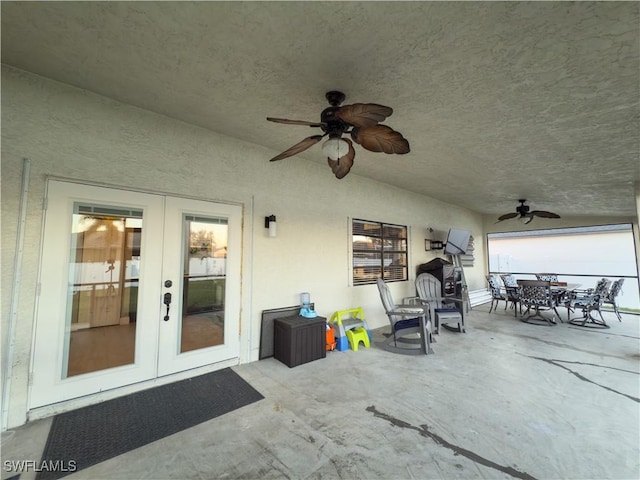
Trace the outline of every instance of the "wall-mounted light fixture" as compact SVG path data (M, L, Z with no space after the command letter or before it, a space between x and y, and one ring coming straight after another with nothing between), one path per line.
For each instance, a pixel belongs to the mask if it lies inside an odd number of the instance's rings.
M443 249L444 245L442 241L436 240L425 239L425 251L438 250Z
M265 216L265 228L268 229L268 233L269 237L276 237L277 235L276 224L276 217L275 215Z

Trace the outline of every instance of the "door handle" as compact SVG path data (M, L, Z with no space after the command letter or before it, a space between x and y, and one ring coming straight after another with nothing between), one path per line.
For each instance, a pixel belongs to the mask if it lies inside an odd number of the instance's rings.
M164 297L163 302L166 306L166 314L163 319L164 321L168 321L169 319L169 314L170 306L172 299L172 294L168 292L164 294Z

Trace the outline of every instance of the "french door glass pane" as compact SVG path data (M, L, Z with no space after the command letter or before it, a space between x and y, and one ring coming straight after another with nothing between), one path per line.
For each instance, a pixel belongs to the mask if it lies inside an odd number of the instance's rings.
M137 312L139 272L141 256L142 211L114 207L75 203L72 221L69 284L66 315L68 329L65 338L65 360L63 378L134 363Z
M184 219L184 259L182 315L180 353L223 344L224 340L224 325L228 223L226 218L211 218L186 215Z

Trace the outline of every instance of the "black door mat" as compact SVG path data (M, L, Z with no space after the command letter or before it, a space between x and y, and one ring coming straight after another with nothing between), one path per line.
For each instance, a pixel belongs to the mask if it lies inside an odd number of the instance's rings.
M55 416L52 422L42 459L42 464L59 465L63 468L37 472L37 480L57 479L73 473L68 466L75 466L74 470L78 471L229 412L265 398L230 368L142 391Z

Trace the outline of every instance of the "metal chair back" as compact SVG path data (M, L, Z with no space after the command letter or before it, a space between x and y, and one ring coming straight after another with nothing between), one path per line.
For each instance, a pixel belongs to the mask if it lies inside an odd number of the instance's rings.
M507 287L518 287L518 282L516 278L511 274L502 274L500 276L506 288Z
M535 274L536 278L541 281L558 282L558 274L552 273L538 273L540 274Z
M540 310L545 309L550 310L562 320L557 310L555 301L551 291L551 282L540 280L517 280L520 287L520 302L522 306L527 308L527 312L533 309L534 313L523 319L524 323L535 319L544 321L549 325L555 324L555 318L550 319L541 315Z
M497 276L491 275L486 275L492 297L489 313L496 310L500 300L505 300L505 311L507 306L507 298L503 292L502 293L501 283Z
M625 279L621 278L612 283L609 291L606 295L603 303L612 305L615 313L619 321L621 322L621 316L619 312L619 308L617 302L617 297L620 293Z

